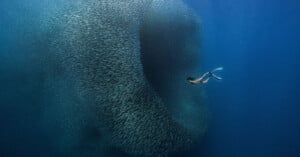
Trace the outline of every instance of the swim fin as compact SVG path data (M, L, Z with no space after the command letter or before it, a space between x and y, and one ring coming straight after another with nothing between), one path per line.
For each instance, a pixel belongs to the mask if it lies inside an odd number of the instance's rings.
M222 78L217 76L214 74L212 74L213 77L218 80L222 80Z
M215 69L210 72L213 72L223 70L223 67L217 67L219 68L215 68Z

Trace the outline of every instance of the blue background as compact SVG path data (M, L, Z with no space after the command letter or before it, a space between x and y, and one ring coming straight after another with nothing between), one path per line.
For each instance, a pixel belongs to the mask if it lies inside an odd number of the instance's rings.
M209 93L211 115L211 128L202 148L196 156L213 157L300 157L300 83L298 82L300 79L300 1L294 0L185 0L189 5L194 8L201 17L203 28L203 46L202 53L203 67L208 70L218 66L224 66L224 71L220 73L225 79L221 82L211 82L207 86Z
M300 82L300 26L300 1L296 0L185 0L200 15L203 26L203 35L202 52L203 70L210 70L218 66L223 66L224 70L219 74L225 79L221 82L211 81L207 86L211 115L211 125L207 136L195 156L208 157L300 157ZM34 6L40 3L36 0L20 2L16 0L11 1L0 1L0 77L1 86L0 93L0 102L6 105L0 104L0 141L1 145L0 156L4 156L7 152L9 156L44 155L55 156L56 152L52 152L51 147L47 145L50 137L45 134L41 128L39 119L40 115L31 114L40 112L39 104L41 100L37 100L32 97L39 96L39 85L34 80L36 72L26 65L32 65L26 62L29 50L16 51L19 46L24 46L22 41L17 40L20 32L29 27L26 20L38 15L44 6ZM15 110L16 106L20 110Z

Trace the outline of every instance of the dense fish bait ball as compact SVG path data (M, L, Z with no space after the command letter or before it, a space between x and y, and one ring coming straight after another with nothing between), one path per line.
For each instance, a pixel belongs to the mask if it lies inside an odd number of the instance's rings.
M60 124L66 135L63 137L62 144L76 147L80 146L86 149L102 150L108 145L129 155L154 157L167 156L172 153L188 150L196 139L202 136L206 129L206 113L200 89L192 89L184 83L186 75L190 75L199 71L198 62L199 40L198 36L200 23L192 11L179 0L77 0L71 5L66 7L62 14L55 21L57 33L53 38L51 52L56 56L64 71L60 79L49 81L55 89L60 89L59 93L54 94L53 98L57 108L56 112L60 112ZM171 58L173 66L162 69L163 62L156 62L156 59L167 62ZM169 76L178 75L182 77L167 82ZM164 82L168 85L174 85L176 91L169 86L158 86ZM157 81L157 73L162 73L161 78L162 82ZM168 44L168 39L175 44ZM180 95L175 99L176 93Z

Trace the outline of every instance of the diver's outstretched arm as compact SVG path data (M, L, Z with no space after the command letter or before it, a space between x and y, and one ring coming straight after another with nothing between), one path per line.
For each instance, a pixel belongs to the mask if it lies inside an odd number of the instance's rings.
M219 67L214 69L210 72L214 73L212 72L223 70L223 67Z

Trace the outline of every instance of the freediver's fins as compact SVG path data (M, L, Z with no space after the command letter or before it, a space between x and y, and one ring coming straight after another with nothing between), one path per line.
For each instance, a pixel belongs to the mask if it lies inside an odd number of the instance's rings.
M215 69L210 72L213 72L223 70L223 67L217 67L219 68L215 68Z
M217 76L214 74L212 74L212 77L218 80L222 80L222 78Z
M217 68L216 68L213 70L211 72L212 75L211 76L216 79L219 80L223 80L221 79L223 78L219 77L212 72L223 70L223 67L219 67Z

